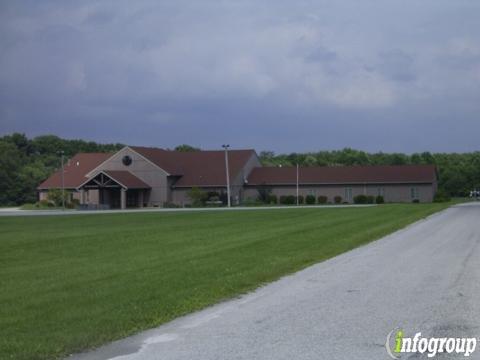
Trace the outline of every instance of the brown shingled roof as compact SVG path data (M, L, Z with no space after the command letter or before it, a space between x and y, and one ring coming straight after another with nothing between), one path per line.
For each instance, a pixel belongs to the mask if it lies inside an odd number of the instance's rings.
M204 186L226 186L225 165L224 151L204 151L182 152L165 150L156 148L136 147L129 147L172 175L181 176L174 186L179 187ZM239 173L248 160L255 154L255 150L229 150L228 154L229 158L229 174L232 181Z
M129 189L150 189L151 187L143 181L128 171L121 171L104 170L103 173L104 173L118 183Z
M397 166L343 166L321 167L301 167L299 170L299 184L334 184L377 183L433 183L436 179L436 168L432 165L399 165ZM248 178L248 185L296 185L296 167L256 167L250 174Z
M103 162L111 156L111 153L78 153L66 163L64 167L64 184L66 189L73 189L77 187L87 179L85 175ZM61 168L38 186L39 190L43 189L58 188L62 188L61 173Z

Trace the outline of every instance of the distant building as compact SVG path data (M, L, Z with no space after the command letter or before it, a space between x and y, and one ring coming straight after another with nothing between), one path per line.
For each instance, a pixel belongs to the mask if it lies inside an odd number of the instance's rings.
M190 204L188 192L192 187L197 187L206 191L226 194L226 175L224 151L204 151L182 152L154 148L127 146L115 153L79 153L69 160L64 169L64 185L80 203L94 207L102 206L112 208L163 206L170 203L182 206ZM352 203L354 196L361 194L377 196L382 195L386 202L431 202L437 188L437 172L433 165L403 165L399 166L346 166L324 167L303 167L298 170L299 195L327 196L331 203L335 196L341 196L344 202ZM248 198L257 199L259 189L267 188L275 195L296 195L297 172L295 167L262 167L255 150L230 150L228 154L232 204L239 204ZM38 186L40 200L46 199L49 189L62 187L61 169Z

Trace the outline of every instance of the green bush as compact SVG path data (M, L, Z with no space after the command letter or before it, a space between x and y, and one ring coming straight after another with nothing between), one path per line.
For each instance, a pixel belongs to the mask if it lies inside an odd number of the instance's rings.
M219 199L220 195L218 192L214 191L209 191L206 196L208 200L215 201Z
M59 207L62 206L63 200L63 194L62 189L58 189L54 188L56 189L49 189L47 195L48 200L54 203L54 207L55 206ZM64 190L65 203L70 198L69 195L68 191Z
M328 200L328 197L323 195L319 195L321 196L318 196L318 203L321 204L326 204Z
M373 195L368 195L367 194L366 199L367 204L373 204L375 201L375 199Z
M33 207L38 208L51 208L55 207L55 203L53 201L49 200L41 200L39 201L33 205Z
M271 204L276 204L278 203L278 199L276 195L272 194L269 195L268 203Z
M299 195L298 198L298 204L303 204L304 202L304 197L301 195ZM296 201L296 198L295 199Z
M307 195L305 198L305 203L309 205L311 205L315 204L315 196L311 195Z
M270 202L270 196L272 192L272 188L264 185L262 185L257 189L258 195L257 200L262 203L267 204Z
M450 195L449 197L448 193L441 189L439 189L435 194L433 200L435 202L447 202L451 200Z
M280 204L287 205L292 205L296 203L296 199L294 195L284 195L280 196Z
M419 199L416 199L412 200L412 203L420 203L420 200Z
M355 195L353 199L355 204L366 204L367 202L367 196L362 194L358 195Z
M334 197L334 203L337 204L341 204L342 202L342 197L338 195Z
M375 200L376 203L379 204L383 204L384 202L384 197L382 195L378 195Z
M205 205L205 202L208 198L208 194L204 191L200 189L197 187L193 187L187 192L187 196L191 199L192 205L192 206L196 207L200 207Z
M266 203L261 201L257 198L249 197L248 198L243 200L242 205L243 206L255 207L256 206L264 206L265 204Z

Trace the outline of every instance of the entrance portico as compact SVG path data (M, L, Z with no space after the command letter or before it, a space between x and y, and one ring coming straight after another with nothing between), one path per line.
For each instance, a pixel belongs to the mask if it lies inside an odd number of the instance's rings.
M76 189L80 192L80 203L83 205L96 205L101 208L116 209L122 209L139 207L143 207L149 195L150 190L150 186L134 175L127 171L110 171L104 170L99 172L87 180ZM93 200L88 196L90 192L95 192L98 194Z

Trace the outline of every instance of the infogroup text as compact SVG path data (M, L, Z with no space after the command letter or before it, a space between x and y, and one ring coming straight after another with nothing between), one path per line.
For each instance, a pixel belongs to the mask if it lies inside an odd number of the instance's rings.
M477 343L477 338L464 338L444 337L440 338L432 337L422 337L421 332L417 332L413 338L405 337L402 329L394 329L387 335L386 348L387 352L392 359L400 359L402 353L415 353L424 354L426 353L429 358L434 358L438 353L459 354L468 357L475 351ZM394 339L391 337L395 333Z

